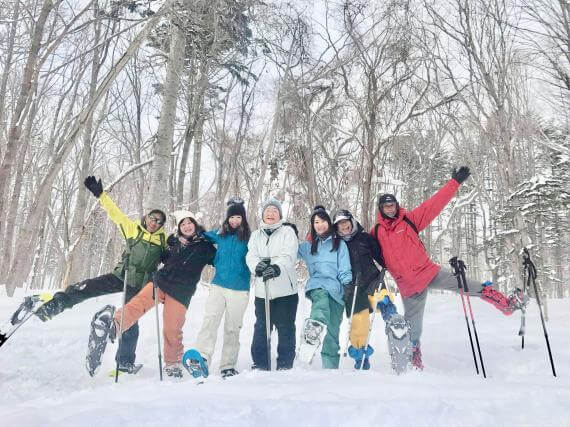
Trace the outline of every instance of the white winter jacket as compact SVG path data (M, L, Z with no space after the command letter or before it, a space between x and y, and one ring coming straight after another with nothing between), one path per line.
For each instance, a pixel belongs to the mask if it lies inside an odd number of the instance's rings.
M277 264L281 271L280 276L268 280L269 290L269 298L274 299L285 296L293 295L297 293L297 279L295 267L298 249L298 239L292 227L281 224L269 234L265 229L261 228L253 232L248 243L248 252L246 256L246 262L250 270L254 274L255 296L261 298L265 298L265 285L262 277L255 277L255 269L259 262L264 258L270 258L270 264Z

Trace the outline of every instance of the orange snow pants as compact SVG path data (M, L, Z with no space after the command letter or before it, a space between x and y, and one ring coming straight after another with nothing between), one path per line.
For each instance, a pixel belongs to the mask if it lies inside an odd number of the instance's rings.
M181 362L183 351L183 346L182 341L183 335L182 328L185 322L185 317L187 309L184 305L161 290L157 287L158 301L164 304L163 319L164 359L165 364L173 364ZM123 331L125 331L137 322L140 317L141 317L154 306L153 293L153 283L149 282L141 291L126 304L124 308ZM121 318L121 308L115 312L114 318L118 331Z

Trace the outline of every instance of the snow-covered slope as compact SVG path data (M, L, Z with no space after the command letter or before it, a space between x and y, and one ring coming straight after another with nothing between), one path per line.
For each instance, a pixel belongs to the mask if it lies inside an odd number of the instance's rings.
M182 382L158 381L155 315L153 310L142 319L137 361L145 364L137 376L121 376L118 385L106 373L113 368L114 346L109 346L99 375L91 379L84 369L84 363L90 318L105 303L119 304L120 295L113 295L86 302L46 323L33 319L16 333L0 350L0 418L2 426L272 426L570 426L570 300L549 300L549 321L547 325L558 377L552 376L536 302L532 300L527 316L526 348L521 351L519 336L520 315L505 317L491 306L474 298L473 305L488 379L476 376L459 296L449 294L431 294L428 299L422 348L426 370L399 377L390 373L382 319L378 315L371 344L376 348L370 372L355 372L349 359L338 372L319 370L320 359L314 369L273 372L254 372L249 370L251 362L249 351L254 320L253 303L249 305L242 332L242 346L237 368L242 374L225 381L218 377L219 345L211 369L214 375L201 385L194 384L187 376ZM201 322L207 289L200 287L191 303L184 331L184 346L192 347ZM1 297L0 302L0 319L7 319L20 300ZM299 305L298 326L309 311L310 303L305 299Z

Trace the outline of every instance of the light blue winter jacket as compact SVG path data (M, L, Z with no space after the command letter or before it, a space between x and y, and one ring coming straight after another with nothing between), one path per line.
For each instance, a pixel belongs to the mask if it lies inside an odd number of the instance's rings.
M316 255L311 255L311 242L306 241L300 244L298 252L298 256L304 260L309 270L309 278L306 285L306 292L315 289L325 289L335 301L344 306L343 297L344 292L343 285L352 281L352 274L349 253L346 243L341 240L337 251L331 252L333 244L332 237L330 236L323 241L319 239Z
M228 289L243 291L248 291L250 287L250 272L246 262L246 255L248 251L248 246L247 242L240 240L235 232L224 236L220 235L218 228L204 233L204 237L217 246L217 250L214 260L215 274L212 283Z

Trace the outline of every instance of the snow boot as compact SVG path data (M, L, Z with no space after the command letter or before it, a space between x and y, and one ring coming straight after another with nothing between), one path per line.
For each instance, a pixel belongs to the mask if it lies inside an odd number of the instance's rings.
M115 310L115 307L111 305L107 305L95 314L91 322L91 330L88 345L88 353L86 357L86 367L89 375L93 377L98 370L101 364L101 360L107 344L107 341L113 343L116 338L116 333L117 327L113 318Z
M118 370L121 372L131 374L136 374L141 369L143 365L141 364L137 364L129 362L119 362L119 366Z
M381 313L383 319L386 323L394 314L397 314L397 309L390 298L387 295L377 302L377 308Z
M50 300L40 305L34 313L41 321L45 322L51 319L55 316L63 312L66 307L66 301L68 297L65 293L61 292L56 292Z
M372 346L368 345L367 349L361 348L356 349L354 346L350 345L348 351L349 356L355 360L354 368L358 370L360 369L365 370L370 370L370 364L369 357L375 352Z
M166 364L164 370L167 376L173 379L179 379L183 378L183 372L181 368L181 364L179 363L175 363L173 364Z
M415 369L421 371L423 371L424 367L422 360L422 356L421 349L419 343L415 345L414 346L412 352L412 364Z

